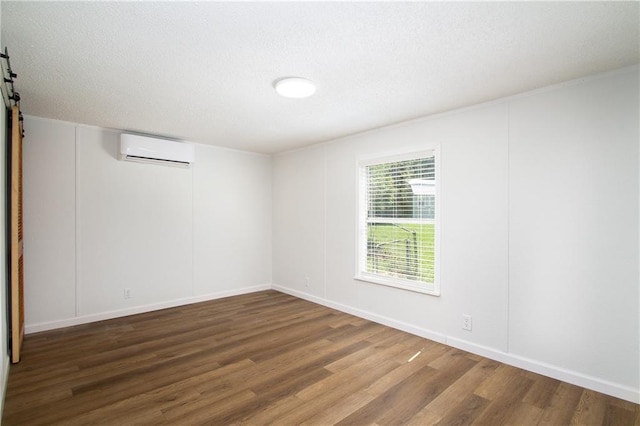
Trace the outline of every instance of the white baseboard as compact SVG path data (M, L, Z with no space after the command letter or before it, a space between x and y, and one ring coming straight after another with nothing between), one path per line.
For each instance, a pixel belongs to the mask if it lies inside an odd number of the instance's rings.
M516 367L552 378L578 386L636 403L640 403L640 391L635 389L587 375L528 358L513 354L504 352L463 340L452 337L448 337L446 343L447 345L510 365Z
M640 403L640 390L635 389L569 370L520 356L498 350L429 330L418 327L373 313L338 303L310 294L277 285L272 285L273 289L290 295L385 325L469 352L510 365L562 381L609 395L635 403Z
M609 395L635 403L640 403L640 390L628 387L531 359L449 336L364 310L339 303L310 294L278 285L265 284L256 286L219 292L149 305L49 322L29 325L25 326L25 333L29 334L37 332L77 325L184 305L272 289L287 294L403 331L501 362L559 380ZM8 377L8 365L4 367ZM6 376L3 386L6 390Z
M367 311L355 308L306 293L277 285L271 285L274 290L284 293L350 314L403 331L441 343L446 343L446 335L415 326L411 324L380 315Z
M267 290L273 287L269 284L261 285L224 291L202 295L142 306L81 316L65 319L34 324L25 325L25 334L28 334L83 324L148 312L206 301Z

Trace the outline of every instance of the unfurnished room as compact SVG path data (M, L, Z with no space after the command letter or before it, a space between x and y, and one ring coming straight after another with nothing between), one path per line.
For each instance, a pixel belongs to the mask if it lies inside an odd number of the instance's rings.
M0 1L1 141L0 274L0 417L2 425L463 425L639 425L640 414L640 2L412 2Z

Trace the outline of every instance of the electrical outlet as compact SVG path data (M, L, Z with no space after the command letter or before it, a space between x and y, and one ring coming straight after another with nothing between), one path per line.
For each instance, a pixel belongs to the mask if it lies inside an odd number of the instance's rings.
M125 288L124 291L124 299L130 299L131 297L131 289L129 288Z
M308 277L304 277L304 286L307 288L311 287L310 286L310 278Z
M472 329L472 317L469 315L462 315L463 319L462 328L465 330L471 331Z

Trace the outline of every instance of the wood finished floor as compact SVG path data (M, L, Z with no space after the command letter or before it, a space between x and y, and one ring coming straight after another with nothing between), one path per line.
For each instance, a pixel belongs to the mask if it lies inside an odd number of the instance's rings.
M534 374L274 291L266 291L31 335L25 338L23 360L10 368L3 418L3 425L173 424L184 425L200 424L355 425L375 424L446 425L478 424L557 425L579 424L640 425L640 409L638 405Z

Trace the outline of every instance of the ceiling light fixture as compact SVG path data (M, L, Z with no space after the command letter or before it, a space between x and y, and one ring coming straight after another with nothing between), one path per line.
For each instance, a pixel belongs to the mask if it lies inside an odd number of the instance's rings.
M307 79L298 77L287 77L276 81L274 86L277 93L283 97L294 98L305 98L314 94L316 90L314 83Z

